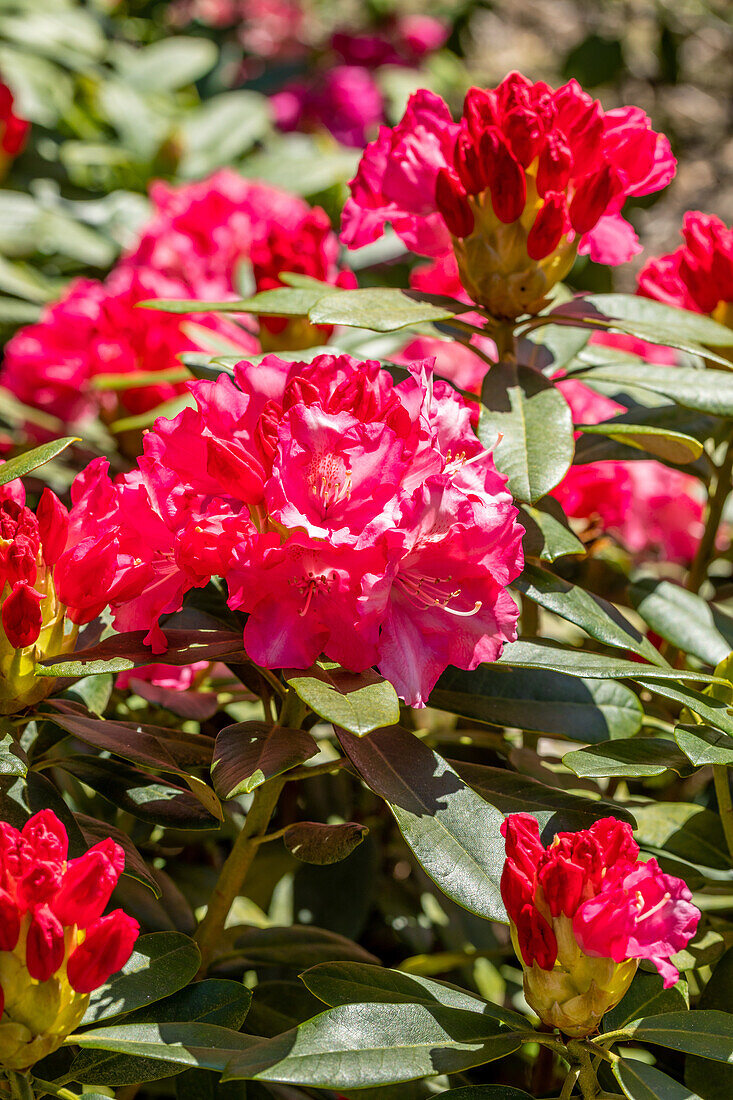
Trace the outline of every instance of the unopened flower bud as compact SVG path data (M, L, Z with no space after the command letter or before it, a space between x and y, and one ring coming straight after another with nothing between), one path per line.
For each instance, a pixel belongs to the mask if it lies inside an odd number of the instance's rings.
M105 982L109 976L119 970L130 956L139 932L138 922L120 910L116 910L106 916L99 918L87 931L83 941L70 956L67 966L68 980L73 989L82 994L88 994Z
M15 649L21 649L33 644L39 637L43 622L41 607L43 596L24 582L18 582L3 601L1 615L3 629L7 639Z
M474 218L463 186L455 173L447 169L442 169L437 176L436 185L436 203L451 233L458 238L467 237L474 229Z
M527 237L527 253L531 259L539 261L552 254L560 243L566 224L566 205L564 196L558 192L548 192Z
M620 182L610 166L606 163L597 172L582 179L570 203L569 213L571 224L577 233L585 233L596 224L621 186Z

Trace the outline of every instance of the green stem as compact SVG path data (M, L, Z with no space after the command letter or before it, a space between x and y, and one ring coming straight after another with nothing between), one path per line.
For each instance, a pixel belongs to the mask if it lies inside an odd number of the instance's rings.
M715 552L715 543L725 504L731 488L731 476L733 472L733 436L730 436L726 444L726 449L720 466L716 469L706 509L704 531L690 568L685 587L693 593L697 593L705 580L708 568Z
M560 1100L569 1100L572 1094L579 1072L579 1067L575 1066L570 1069L563 1084L559 1099Z
M10 1084L13 1100L35 1100L35 1095L32 1087L29 1073L24 1073L11 1070L7 1070L7 1077Z
M579 1065L578 1081L584 1100L595 1100L600 1090L599 1084L592 1064L591 1055L581 1042L574 1040L569 1040L567 1046L568 1052Z
M511 323L503 323L497 325L491 334L496 344L499 361L511 361L516 362L517 358L517 339L515 334L514 327Z
M47 1093L65 1100L82 1100L77 1094L70 1090L62 1087L55 1083L42 1080L34 1077L33 1082L40 1093Z
M307 705L301 700L293 689L289 688L283 699L281 709L278 718L278 724L283 727L293 729L299 729L308 711Z
M733 799L731 793L730 780L727 765L713 765L713 775L715 791L718 804L718 809L721 820L728 849L731 859L733 859Z
M284 777L278 776L267 781L255 790L253 800L242 829L222 869L211 896L206 914L195 934L202 958L201 973L208 968L220 939L233 902L240 895L246 878L259 846L259 841L266 829L285 781Z

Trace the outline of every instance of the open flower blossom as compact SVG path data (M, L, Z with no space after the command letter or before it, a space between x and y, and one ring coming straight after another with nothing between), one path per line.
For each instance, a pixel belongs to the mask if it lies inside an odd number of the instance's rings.
M512 319L520 314L538 312L546 302L549 289L566 275L578 253L589 254L594 261L613 264L624 262L640 250L636 234L620 212L627 198L646 195L662 189L674 175L675 161L666 138L653 130L643 110L630 106L606 111L573 80L556 90L511 72L495 90L469 89L460 121L455 124L443 99L423 89L410 98L404 117L394 129L384 127L363 155L345 207L342 238L352 249L378 239L388 221L410 250L436 258L454 250L462 282L470 298L498 318Z
M733 228L727 226L720 218L697 211L689 211L684 215L681 233L684 243L671 253L648 261L638 276L639 293L666 304L709 315L723 324L733 328Z
M188 298L193 296L187 284L157 271L123 264L117 267L104 282L81 278L73 281L60 300L45 307L39 322L21 328L7 343L0 382L27 406L37 408L68 424L82 423L100 414L104 420L145 412L185 391L183 384L165 380L120 390L97 388L106 374L152 374L181 368L180 354L198 349L197 343L186 334L186 322L194 321L250 353L259 349L256 340L237 325L209 314L179 315L138 307L140 301L158 298Z
M68 839L65 827L51 810L43 810L31 817L20 831L6 823L0 823L0 1063L4 1069L24 1070L59 1047L80 1022L87 1009L90 994L128 961L140 930L136 921L119 909L103 915L126 862L122 848L111 839L102 840L76 859L68 859Z
M30 127L30 123L16 114L14 96L8 86L0 81L0 176L4 175L9 162L21 152L25 144Z
M0 489L0 715L13 713L41 700L53 689L53 679L36 675L37 660L61 654L73 648L76 632L65 618L65 608L58 598L54 583L54 567L66 544L68 525L67 510L51 490L45 489L35 513L25 505L25 494L21 480L14 480Z
M424 705L438 677L449 663L468 670L499 657L504 643L516 636L517 607L506 589L522 568L521 530L504 480L470 428L470 409L447 383L433 380L431 361L410 365L411 377L397 386L377 362L358 362L347 356L320 355L310 363L290 363L269 355L258 365L240 362L231 376L190 385L197 405L172 420L159 419L145 438L138 469L110 483L101 459L80 475L72 491L71 545L59 564L62 591L78 609L95 571L113 578L89 597L78 621L93 617L109 601L119 630L146 629L155 653L163 653L166 643L157 619L180 608L184 593L218 575L227 578L230 606L248 613L243 644L253 660L264 667L308 667L323 654L354 672L376 665L411 705Z
M506 842L506 860L501 881L501 892L510 920L513 945L524 969L524 990L528 1002L544 1023L577 1038L596 1030L603 1015L623 998L642 958L656 965L667 989L680 977L670 958L685 947L696 931L701 912L691 903L691 892L682 880L662 872L656 860L642 861L630 826L611 817L600 820L584 831L558 833L548 848L542 845L537 820L527 813L510 814L501 826Z
M651 459L625 461L603 460L572 466L561 483L551 493L561 504L568 517L583 523L589 535L609 534L631 554L640 561L653 559L685 564L692 560L703 531L704 491L698 479L681 469L673 469ZM593 424L606 421L625 411L623 406L574 379L558 381L558 387L569 402L575 424ZM664 359L665 349L656 349Z
M271 97L270 104L276 126L283 132L328 130L337 141L346 146L361 149L384 119L385 111L382 93L369 69L359 65L343 65L330 66L326 71L315 73L309 80L292 82Z

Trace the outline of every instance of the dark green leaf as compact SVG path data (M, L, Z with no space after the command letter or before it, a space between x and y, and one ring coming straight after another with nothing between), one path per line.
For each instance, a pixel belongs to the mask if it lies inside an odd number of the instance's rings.
M286 927L271 926L267 928L235 927L226 930L222 946L226 953L234 955L247 967L276 966L300 971L321 962L343 960L372 963L377 961L374 956L354 942L336 933L310 925L294 925Z
M224 1075L224 1080L240 1078L302 1084L339 1090L394 1083L459 1071L502 1057L518 1049L521 1045L517 1034L490 1019L472 1012L421 1004L362 1004L338 1006L275 1038L261 1043L243 1055L233 1058Z
M632 447L656 458L679 465L687 464L697 459L703 453L703 445L696 439L683 433L663 428L641 425L617 424L612 420L601 424L587 425L576 425L577 429L588 435L601 435L628 447Z
M430 705L456 714L500 726L510 726L590 742L604 741L609 738L633 736L641 728L643 713L638 697L628 687L613 681L583 679L543 669L511 669L495 664L481 666L473 672L448 667L430 696Z
M702 672L656 667L580 649L576 647L562 647L551 641L535 639L529 640L521 639L516 642L506 644L499 664L509 667L543 668L576 676L601 679L610 678L628 678L653 686L658 682L688 680L725 683L724 679Z
M190 1022L121 1024L113 1027L94 1029L70 1036L67 1042L87 1050L102 1050L167 1064L175 1069L193 1066L220 1071L240 1053L262 1042L256 1037L242 1034L230 1029L211 1024ZM116 1062L119 1074L113 1078L108 1061L104 1060L97 1066L74 1065L72 1071L77 1079L86 1078L91 1083L95 1083L88 1075L101 1074L103 1084L114 1086L139 1082L140 1064L132 1065L121 1059ZM169 1076L154 1069L155 1078ZM130 1081L130 1069L133 1075Z
M283 773L317 754L319 750L313 738L303 730L291 729L256 721L250 721L229 726L220 732L216 739L211 773L215 789L221 798L230 799L244 793L249 793L267 780Z
M630 588L631 601L653 631L678 648L715 667L722 660L733 650L733 618L709 604L699 596L671 582L651 577L644 577L634 581Z
M503 921L506 917L499 890L499 881L504 859L504 843L500 831L503 815L467 786L445 760L401 727L391 727L360 738L339 730L342 746L366 784L388 803L406 841L419 863L440 889L455 902L481 917Z
M651 1015L656 1015L672 1011L683 1011L689 1007L685 983L679 983L667 989L664 988L663 980L659 974L638 971L628 991L617 1006L605 1014L603 1018L602 1031L609 1031L621 1028L631 1021Z
M661 343L677 337L711 347L733 346L733 331L705 315L670 306L638 295L608 293L586 295L561 305L553 312L558 314L619 319L656 327L663 333Z
M390 683L371 670L356 674L337 668L327 670L317 665L305 672L296 670L285 671L285 678L300 699L321 717L354 734L360 735L399 722L399 701L395 690Z
M635 836L641 847L663 861L670 856L700 867L715 868L729 872L730 859L719 816L712 811L695 804L677 802L650 802L643 805L636 804L631 807L637 822Z
M681 775L688 775L693 771L686 756L670 741L660 738L635 738L623 741L611 741L568 753L563 758L563 764L580 777L593 778L618 776L629 777L648 777L662 774L670 768Z
M308 313L312 323L364 328L380 332L387 332L427 322L435 322L448 319L458 314L467 312L468 308L465 304L440 297L418 292L385 287L374 287L365 289L340 291L320 298Z
M51 441L6 461L0 468L0 485L4 485L31 472L49 462L74 442L80 442L79 437L66 437Z
M156 897L160 897L161 891L155 879L149 870L142 856L129 837L114 826L77 812L74 816L88 846L91 847L97 843L110 838L117 842L124 851L125 859L124 874L142 883L150 889Z
M729 708L726 702L695 690L686 684L657 680L645 679L644 682L647 687L658 695L671 699L692 711L699 716L708 724L721 729L733 736L733 718L729 712Z
M587 553L584 545L571 531L564 520L559 504L550 497L544 499L542 509L526 505L519 510L519 521L525 529L523 544L525 556L538 558L551 563L566 556L583 556ZM544 510L554 506L552 511Z
M441 1093L445 1100L532 1100L530 1094L520 1089L507 1085L477 1085L450 1089Z
M627 1059L621 1058L611 1066L615 1076L628 1100L702 1100L697 1094L691 1093L688 1088L654 1067L638 1059Z
M200 954L194 941L178 932L160 932L140 936L132 955L121 971L93 993L82 1024L87 1025L129 1012L158 1001L183 988L195 975L200 965Z
M668 667L656 649L628 620L613 604L591 593L556 576L547 570L527 562L522 573L513 583L513 587L542 607L582 628L588 635L605 645L635 652L652 663Z
M634 1041L651 1043L681 1052L727 1063L733 1063L733 1014L714 1010L696 1010L684 1012L668 1013L643 1019L627 1027Z
M0 741L0 775L26 777L28 766L25 754L19 744L10 733L5 733Z
M693 368L669 367L645 363L638 366L625 367L621 364L592 367L578 376L584 381L612 383L621 387L637 387L662 396L687 408L717 416L733 417L733 373L715 369L699 370Z
M508 477L508 487L517 500L534 504L560 482L570 467L574 451L572 416L566 400L561 391L534 369L509 362L501 362L491 367L485 378L482 390L482 407L478 431L479 437L486 447L492 449L497 468Z
M369 831L367 827L355 822L330 825L313 822L300 822L287 827L283 839L286 848L299 860L306 863L318 865L327 865L339 862L347 857L362 843Z
M688 1056L685 1065L685 1081L703 1095L706 1100L729 1100L733 1092L733 1066L722 1065L714 1066L705 1059ZM699 1001L699 1009L710 1009L728 1012L733 1008L733 948L729 948L716 963L712 974L703 991Z
M721 731L705 725L683 725L677 727L673 733L678 746L695 767L709 765L724 765L733 768L733 737Z

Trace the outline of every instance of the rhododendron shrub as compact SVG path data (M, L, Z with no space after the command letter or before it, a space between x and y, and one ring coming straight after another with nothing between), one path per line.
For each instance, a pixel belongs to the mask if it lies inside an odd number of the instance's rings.
M630 985L640 959L648 959L657 967L667 989L679 979L679 973L669 959L688 944L697 927L701 912L691 903L692 893L681 879L663 873L656 860L642 861L629 825L611 818L600 819L589 828L575 833L559 832L549 847L542 846L537 820L528 814L510 814L501 827L506 840L506 859L501 881L502 896L510 919L513 942L524 971L524 989L528 1002L544 1023L571 1036L582 1037L596 1030L604 1014L619 1002Z
M0 832L2 929L0 933L0 1061L4 1068L24 1070L59 1047L69 1033L76 1029L88 1007L90 994L128 961L139 933L139 923L120 909L104 914L126 861L122 848L112 839L103 840L75 859L68 858L68 836L64 825L50 809L33 814L20 831L4 822Z
M344 211L343 240L353 249L377 239L388 221L410 249L432 257L454 250L462 283L471 299L500 319L540 311L552 287L568 273L578 252L600 263L620 264L640 250L636 234L620 212L627 198L655 193L672 179L676 165L666 138L652 130L650 121L638 107L622 107L607 112L573 81L556 90L513 72L495 90L469 89L458 124L439 96L423 90L412 96L402 121L392 130L385 128L364 153Z
M312 363L289 363L269 355L258 365L239 363L233 377L192 384L197 409L186 409L172 421L158 420L135 471L110 483L99 460L76 483L71 521L77 543L59 562L60 589L78 606L91 560L114 576L100 597L112 605L118 629L145 629L156 653L166 648L158 616L179 609L185 592L217 575L227 578L230 606L249 613L244 632L245 649L257 665L308 668L322 653L354 672L376 665L408 702L423 706L439 675L449 663L467 668L498 659L504 642L515 638L517 609L506 588L521 567L521 528L502 478L469 426L469 408L447 384L432 379L430 361L412 365L410 378L396 386L377 362L358 363L347 356L317 356ZM99 612L95 602L74 614L82 622Z

